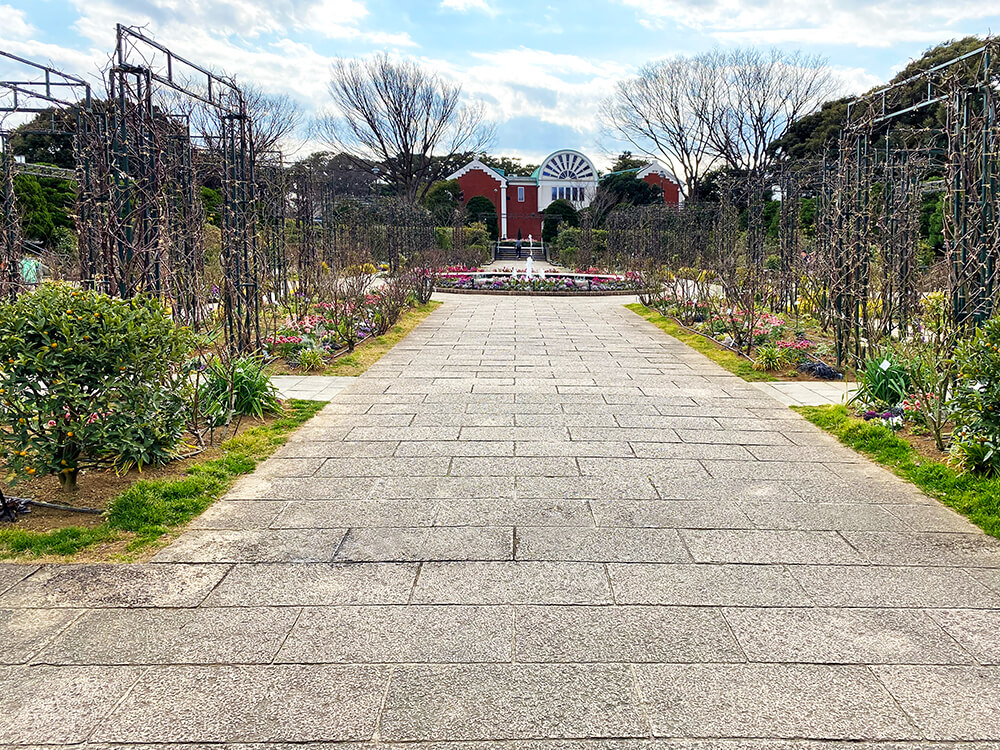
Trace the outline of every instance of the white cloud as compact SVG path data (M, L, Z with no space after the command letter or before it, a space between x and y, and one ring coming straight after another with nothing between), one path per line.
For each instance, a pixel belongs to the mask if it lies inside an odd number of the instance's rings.
M602 99L612 91L616 82L631 72L629 68L617 62L522 47L492 52L477 52L469 55L469 62L456 63L426 59L421 61L461 84L465 95L486 104L488 118L500 124L510 121L532 123L531 129L567 133L564 146L581 148L586 153L597 156L599 127L597 110ZM510 145L502 147L505 154L536 162L547 154Z
M441 8L462 12L467 12L471 10L476 10L488 13L490 15L496 15L496 10L485 0L441 0Z
M874 88L885 84L885 79L868 72L862 68L837 66L832 66L832 72L838 84L838 89L834 96L856 96L864 93Z
M322 34L328 38L361 41L381 46L415 46L416 44L408 34L363 30L357 26L368 14L368 10L364 4L358 0L318 0L300 11L296 10L293 26L297 30L312 30Z
M159 38L175 41L197 36L199 31L210 30L212 38L238 37L246 41L265 35L286 35L292 31L314 31L329 38L356 41L385 46L414 46L414 42L407 34L370 30L362 25L370 13L362 0L207 0L75 0L70 0L81 14L74 27L86 38L104 43L118 21L149 28Z
M838 44L875 47L887 47L900 42L938 42L954 34L956 22L985 18L996 14L996 4L979 0L953 0L946 4L935 0L817 0L806 2L799 0L758 0L754 2L743 0L619 0L622 4L636 8L641 23L645 25L668 21L709 34L722 41L763 44L791 43L808 44Z
M6 4L0 4L0 18L3 18L3 26L0 30L3 39L8 40L26 39L32 35L35 30L31 24L27 20L25 11L18 9Z

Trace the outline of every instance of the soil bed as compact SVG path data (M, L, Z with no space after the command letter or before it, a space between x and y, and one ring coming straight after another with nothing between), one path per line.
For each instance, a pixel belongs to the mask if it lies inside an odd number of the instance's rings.
M41 501L104 511L113 499L140 480L180 479L192 466L224 456L226 452L221 446L223 442L252 428L272 425L283 416L275 415L259 420L244 416L235 432L230 428L224 428L216 431L214 443L195 455L174 460L162 466L136 469L120 474L113 471L80 471L77 492L61 492L58 478L54 474L4 487L4 494ZM0 521L0 529L16 528L25 531L50 531L72 526L93 528L104 522L104 515L55 510L31 505L30 513L19 516L15 525ZM0 469L6 475L6 467L0 462ZM193 448L185 453L193 453Z

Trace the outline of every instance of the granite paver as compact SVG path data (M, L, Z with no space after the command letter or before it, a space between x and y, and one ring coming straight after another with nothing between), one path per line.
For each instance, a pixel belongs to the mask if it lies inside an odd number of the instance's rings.
M176 748L411 750L900 750L971 747L1000 750L1000 545L957 515L814 428L773 398L778 391L745 383L623 308L621 298L444 297L445 303L359 379L281 379L284 395L331 399L329 406L149 563L133 565L0 565L0 745L13 747ZM803 383L790 390L802 402L832 388Z

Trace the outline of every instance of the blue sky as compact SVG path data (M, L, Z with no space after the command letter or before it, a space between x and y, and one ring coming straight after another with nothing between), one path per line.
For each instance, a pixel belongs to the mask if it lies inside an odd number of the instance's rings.
M83 75L96 75L112 50L115 22L146 26L151 35L180 53L270 91L291 93L311 117L328 107L326 88L330 59L339 56L358 56L384 50L416 59L461 83L467 96L485 102L498 130L493 152L537 160L557 148L582 149L603 166L617 145L600 137L595 110L616 82L648 60L730 45L773 45L825 55L834 67L845 93L857 93L882 81L934 43L972 33L983 34L1000 27L1000 6L981 0L873 0L575 0L566 3L541 0L0 0L0 48ZM315 147L303 129L297 153ZM0 66L0 77L13 72Z

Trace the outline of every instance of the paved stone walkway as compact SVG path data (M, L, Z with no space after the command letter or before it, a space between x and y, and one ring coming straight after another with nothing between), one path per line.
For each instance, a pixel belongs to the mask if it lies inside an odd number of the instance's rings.
M758 382L752 383L758 390L787 406L806 406L836 404L845 404L856 393L857 387L856 383L812 381L792 381L780 382Z
M326 401L331 400L343 390L354 382L357 378L349 376L294 375L271 376L271 381L278 389L281 398Z
M322 415L148 565L0 566L0 702L0 744L174 747L184 743L346 743L305 747L429 750L713 750L835 747L807 740L851 739L851 749L945 747L921 740L962 741L981 749L1000 736L1000 546L960 518L842 447L772 400L608 299L458 297L450 300L365 375L338 395Z

